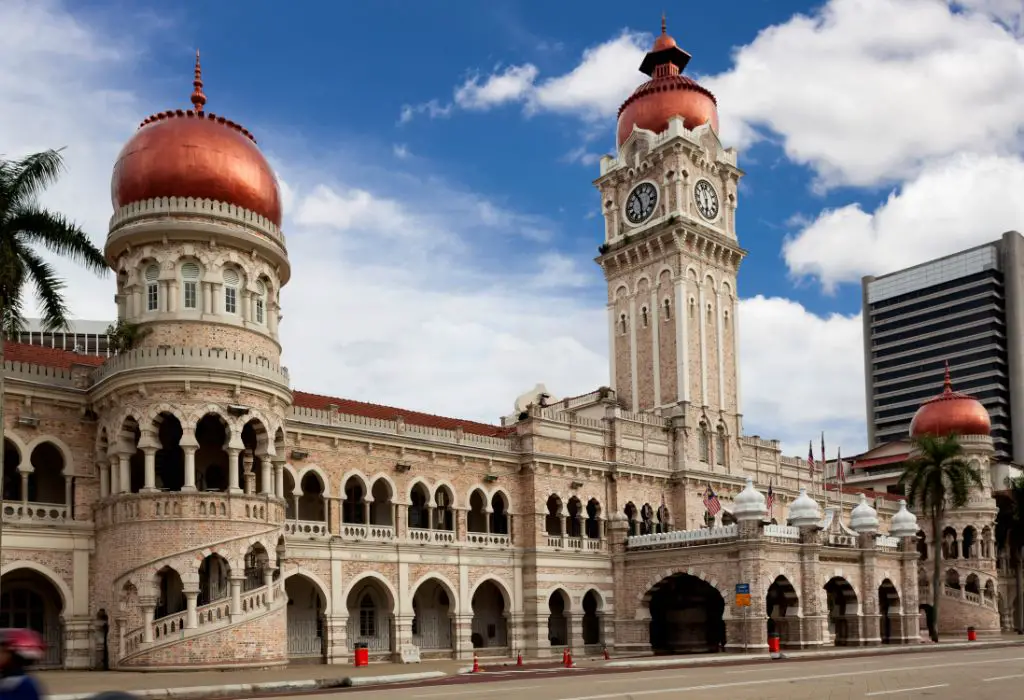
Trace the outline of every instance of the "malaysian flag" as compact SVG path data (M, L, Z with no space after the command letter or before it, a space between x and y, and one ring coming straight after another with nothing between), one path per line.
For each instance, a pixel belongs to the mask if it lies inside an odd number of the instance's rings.
M721 509L721 504L718 497L710 486L708 484L703 499L703 503L708 513L713 516L717 515Z
M815 462L813 452L813 441L809 441L808 466L809 472L813 478L815 471Z
M767 491L766 505L770 516L773 512L774 498L775 498L771 480L770 482L768 492Z
M822 430L821 437L821 461L823 473L827 466L827 463L825 447L824 434Z

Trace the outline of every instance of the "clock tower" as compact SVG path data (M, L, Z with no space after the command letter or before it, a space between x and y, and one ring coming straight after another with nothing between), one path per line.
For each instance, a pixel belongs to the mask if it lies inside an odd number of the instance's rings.
M691 58L666 32L663 18L661 32L639 69L652 78L638 87L619 109L616 155L602 158L600 176L594 183L600 193L606 235L597 260L607 279L610 371L612 387L629 410L660 413L673 419L694 440L688 458L722 469L741 469L737 439L742 428L739 390L736 279L745 252L738 244L735 228L736 195L740 176L735 149L724 149L718 137L717 105L713 94L682 73Z

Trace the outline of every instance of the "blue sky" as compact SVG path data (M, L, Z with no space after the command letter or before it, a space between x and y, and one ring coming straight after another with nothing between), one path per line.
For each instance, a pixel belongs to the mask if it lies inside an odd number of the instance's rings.
M835 0L813 3L778 0L732 0L726 13L686 2L366 2L238 3L12 0L0 8L0 24L14 28L0 58L0 98L9 107L0 118L0 153L67 145L69 173L50 201L85 223L100 243L110 211L106 183L119 147L146 114L189 105L192 54L200 48L209 109L250 127L281 177L294 279L284 292L283 343L297 388L483 420L510 412L514 398L540 380L556 395L573 395L607 382L604 287L593 258L603 235L595 189L596 155L613 150L616 107L644 77L636 70L666 11L669 31L693 57L687 71L718 95L723 142L738 145L745 176L738 213L739 241L749 252L740 275L743 390L747 432L781 438L790 454L823 429L850 454L865 446L858 279L996 238L1006 228L1023 229L1024 53L1019 0ZM88 319L112 317L112 286L67 268L75 314Z

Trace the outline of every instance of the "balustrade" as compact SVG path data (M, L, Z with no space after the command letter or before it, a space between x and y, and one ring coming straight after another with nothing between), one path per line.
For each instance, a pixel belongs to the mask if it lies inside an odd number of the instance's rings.
M394 528L389 525L359 524L343 523L341 527L341 538L349 540L363 540L381 542L388 542L393 541L395 537Z
M284 504L277 499L265 495L231 494L216 492L158 492L150 493L119 494L100 503L95 512L96 525L101 528L123 523L173 519L223 520L278 524L284 520Z
M451 544L455 543L455 532L448 530L436 530L416 528L409 528L408 533L408 539L413 542L420 543L430 543Z
M4 522L19 523L56 523L69 521L69 509L67 505L29 502L4 501L2 508Z
M631 549L661 547L672 547L700 545L738 537L738 531L737 524L724 526L646 535L631 536L627 540L627 548Z
M287 520L284 524L285 533L289 535L316 537L330 537L328 525L326 521Z
M475 546L494 547L508 547L510 544L510 535L469 532L466 536L466 542L471 545Z

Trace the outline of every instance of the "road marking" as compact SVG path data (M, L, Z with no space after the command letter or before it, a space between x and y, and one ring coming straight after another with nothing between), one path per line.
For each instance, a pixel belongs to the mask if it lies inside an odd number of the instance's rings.
M939 684L913 688L907 688L872 692L864 694L867 697L885 695L907 692L918 691L922 690L940 688L949 686L948 682L943 684Z
M559 700L602 700L621 697L625 695L632 697L698 690L712 690L726 688L784 683L790 683L846 677L887 673L990 664L1024 660L1024 657L1015 657L978 661L960 662L852 671L828 674L819 674L796 677L791 676L775 678L733 682L648 690L635 690L624 693L614 693L564 698Z
M983 679L983 682L987 682L1004 680L1018 678L1024 678L1024 674L1015 674L1009 675L988 678Z
M501 692L541 688L549 688L550 685L533 684L535 685L515 686L504 686L500 688L490 689L477 689L462 691L456 691L454 692L448 691L437 693L416 694L411 697L418 698L445 697L459 695L465 695ZM387 690L381 685L378 690Z
M596 684L619 683L629 682L627 683L636 683L637 679L635 674L622 674L623 677L611 679L591 681ZM678 680L684 678L686 674L681 674L677 673L672 675L652 676L644 676L643 681L666 680Z

